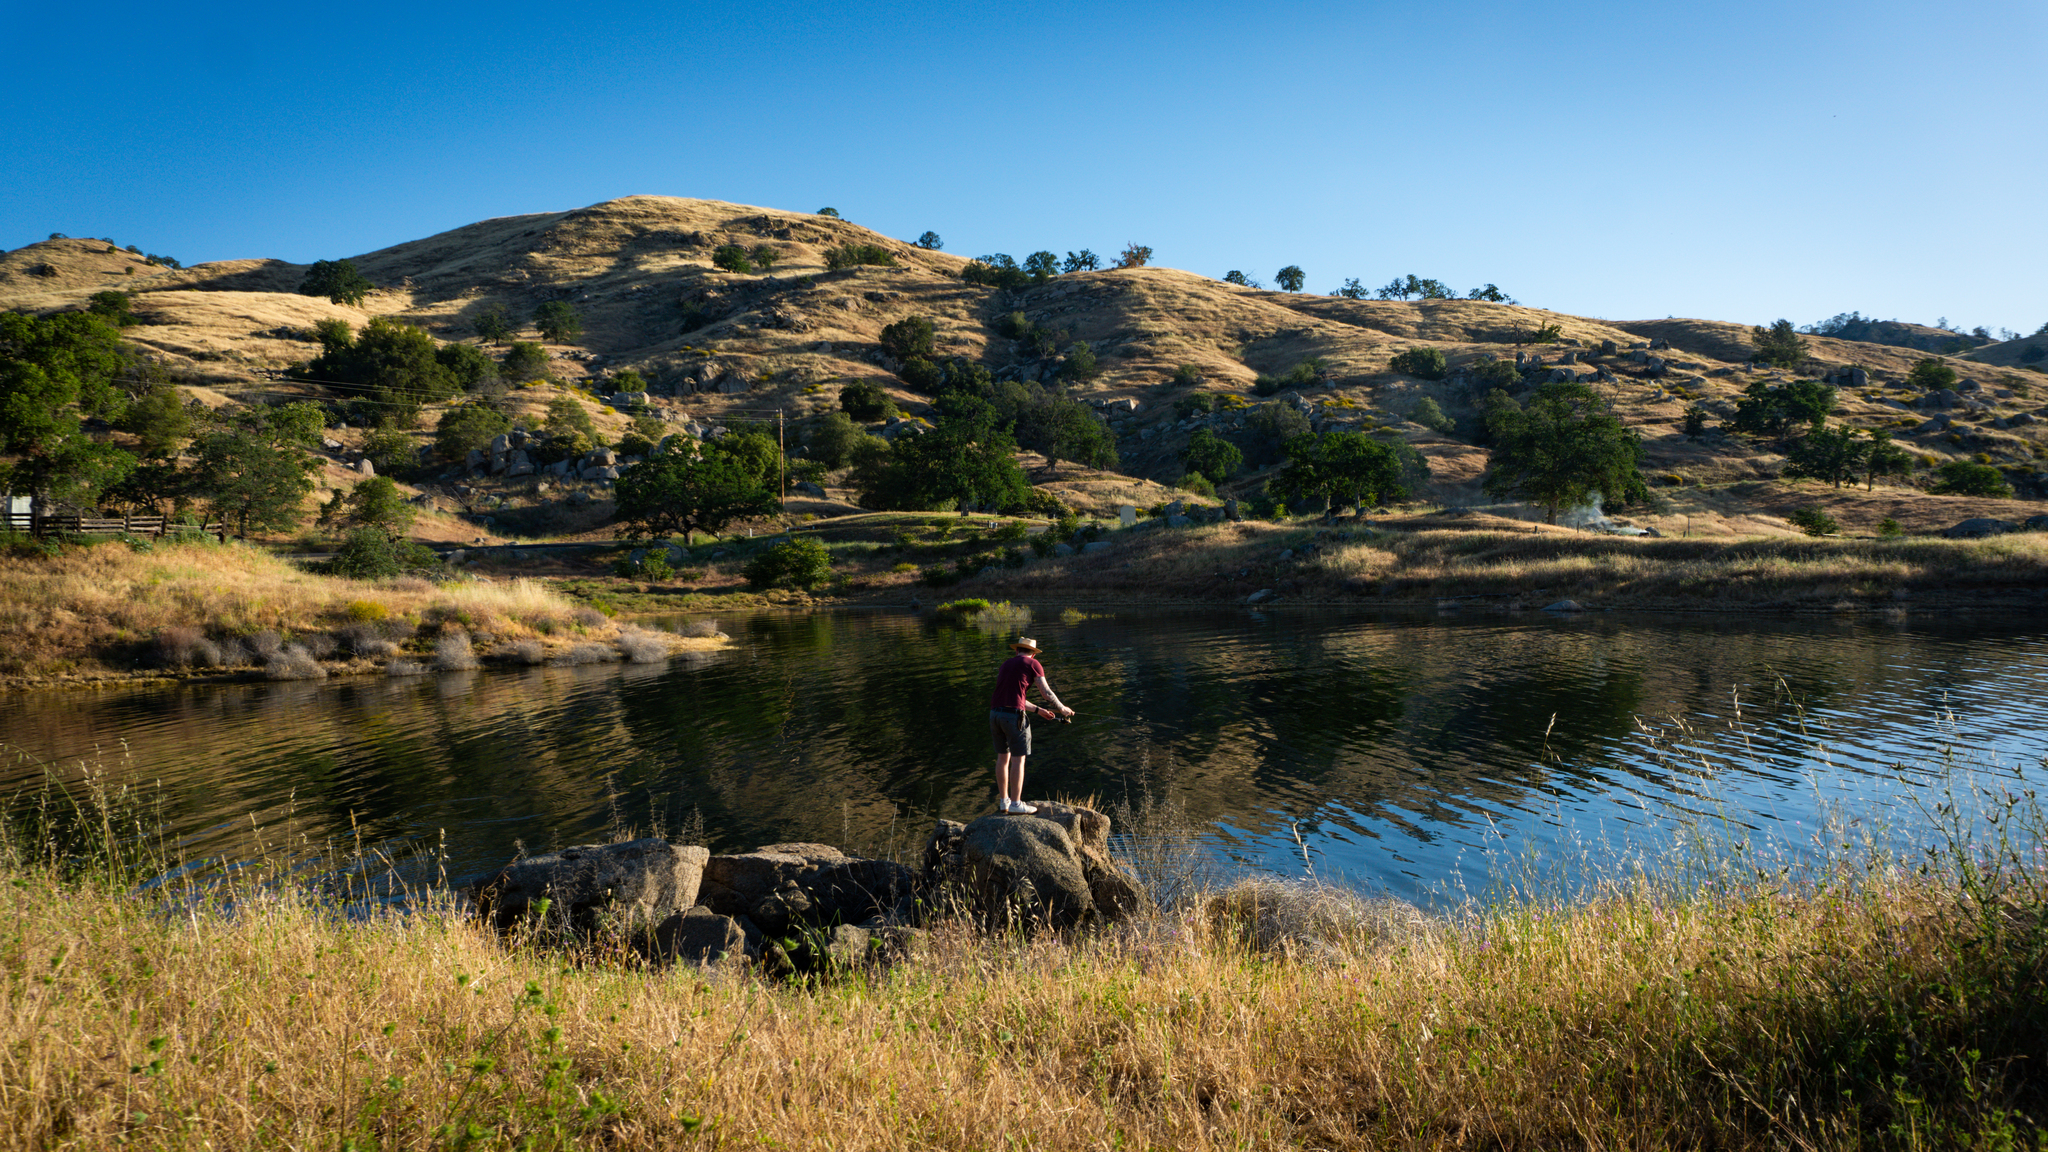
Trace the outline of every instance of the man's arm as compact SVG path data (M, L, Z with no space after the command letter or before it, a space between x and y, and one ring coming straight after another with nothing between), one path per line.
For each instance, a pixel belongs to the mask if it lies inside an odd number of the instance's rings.
M1066 716L1074 715L1074 711L1063 704L1052 689L1048 678L1041 676L1035 680L1034 685L1044 699L1048 700L1057 711Z

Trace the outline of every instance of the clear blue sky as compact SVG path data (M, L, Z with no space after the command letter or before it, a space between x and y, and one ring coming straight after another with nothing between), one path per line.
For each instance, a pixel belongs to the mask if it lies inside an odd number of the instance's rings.
M1312 292L1414 272L1466 289L1491 280L1526 303L1614 319L1682 316L1807 323L1838 312L2034 331L2048 316L2048 5L2038 0L1964 0L1958 3L1289 3L715 4L14 5L5 20L8 68L0 73L0 247L13 248L55 232L112 238L189 262L260 255L303 261L361 253L487 217L570 208L632 193L706 197L795 210L834 206L849 219L905 240L932 228L962 255L1151 245L1158 263L1215 276L1237 267L1268 283L1282 264L1301 264Z

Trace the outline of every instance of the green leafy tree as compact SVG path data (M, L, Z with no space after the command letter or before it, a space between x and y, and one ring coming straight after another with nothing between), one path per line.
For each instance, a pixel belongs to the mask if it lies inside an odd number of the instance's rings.
M742 572L750 586L756 589L783 587L809 591L830 581L832 577L829 553L823 543L811 537L799 537L777 543L748 562Z
M712 255L712 261L717 268L738 274L745 274L753 272L753 266L746 248L737 244L726 244L715 249Z
M1020 438L1046 456L1050 468L1056 470L1059 461L1064 460L1100 469L1114 468L1118 461L1114 435L1098 415L1087 405L1060 397L1048 397L1028 410L1029 420L1019 420Z
M1009 255L997 253L980 257L970 262L962 269L961 277L964 282L1005 290L1010 290L1023 287L1030 282L1030 277Z
M543 345L537 342L517 341L512 344L500 361L500 371L504 378L516 383L521 383L542 377L547 372L549 357Z
M1950 494L1986 498L2011 499L2015 492L1996 466L1963 460L1952 460L1942 464L1937 470L1937 480L1927 491L1937 494Z
M1906 378L1906 385L1922 391L1934 391L1951 388L1958 379L1955 369L1945 362L1936 358L1925 358L1916 362Z
M1836 403L1836 390L1817 381L1797 380L1776 388L1766 381L1758 380L1747 387L1730 424L1737 432L1783 440L1795 429L1802 427L1818 428L1834 410Z
M102 489L119 482L136 465L134 456L85 432L84 417L120 418L128 400L115 381L130 361L117 329L91 313L66 313L40 318L12 312L0 314L0 452L14 458L0 465L0 486L18 494L53 497L90 503Z
M385 317L376 317L356 335L350 344L330 348L308 366L308 374L315 380L341 384L383 406L384 422L409 423L419 404L444 400L460 392L459 382L440 359L433 339L424 329Z
M1482 361L1471 369L1474 385L1489 391L1517 387L1522 383L1521 373L1512 361L1497 358Z
M464 461L469 451L484 451L495 437L510 432L512 422L505 413L488 404L470 403L449 409L440 416L436 425L435 447L438 454L451 461Z
M132 314L132 299L128 294L117 290L105 290L92 294L87 310L117 328L132 326L141 322Z
M1297 265L1288 265L1276 273L1276 283L1282 290L1290 293L1300 291L1305 281L1305 271Z
M1852 481L1866 466L1872 445L1856 428L1845 426L1829 428L1823 423L1815 425L1810 433L1788 447L1785 475L1791 478L1809 478L1827 482L1838 488L1846 481Z
M1705 409L1697 404L1693 404L1684 409L1682 431L1689 438L1695 438L1705 433L1708 415Z
M1471 289L1467 294L1466 299L1511 304L1515 302L1513 298L1500 290L1491 282L1482 287Z
M1153 256L1153 248L1130 242L1119 255L1116 268L1139 268L1149 264Z
M1431 300L1457 299L1457 294L1440 281L1430 278L1419 278L1412 273L1394 279L1386 286L1378 290L1376 294L1382 300L1396 299L1405 300L1416 298Z
M1870 433L1871 441L1865 460L1866 490L1874 489L1874 481L1878 476L1903 475L1912 471L1914 456L1894 445L1892 433L1886 430L1875 430Z
M827 249L825 253L827 269L838 270L862 265L885 266L895 266L895 256L885 248L875 244L848 242Z
M762 272L770 271L779 261L779 256L777 252L772 246L764 244L754 246L751 252L751 261L755 269Z
M840 214L836 208L830 207L824 207L817 210L816 215L837 219L841 218Z
M557 396L549 402L546 412L546 428L553 435L579 436L590 445L595 446L599 440L599 433L589 411L582 402L570 396Z
M885 326L880 333L880 342L885 353L902 363L915 359L931 360L935 355L935 328L930 318L923 316L911 316Z
M1786 518L1808 536L1817 537L1836 534L1840 529L1839 522L1822 508L1814 507L1797 509Z
M1097 270L1100 266L1099 258L1090 250L1085 248L1077 252L1069 250L1062 264L1062 272L1071 274L1075 272Z
M727 454L670 452L628 467L615 484L616 518L633 538L653 538L680 535L691 541L696 530L717 534L735 519L770 515L779 507L776 497L741 460Z
M440 346L435 353L435 358L447 372L456 387L465 392L474 392L496 383L499 376L499 365L479 348L473 345L457 343Z
M1043 283L1060 274L1059 256L1050 251L1040 250L1027 256L1023 264L1024 272L1036 283Z
M1356 277L1346 279L1342 286L1335 290L1332 294L1336 296L1354 300L1362 300L1368 298L1370 290L1363 286Z
M326 573L358 580L385 579L408 572L431 572L441 565L437 556L423 545L392 535L376 527L363 527L348 531L335 555L324 565Z
M1639 437L1623 423L1588 385L1574 381L1558 381L1540 385L1525 407L1498 390L1488 397L1487 424L1493 447L1483 485L1490 495L1532 502L1546 509L1546 523L1555 523L1558 509L1586 504L1598 494L1613 503L1645 498L1648 490L1639 472L1644 452Z
M894 401L880 387L868 381L853 381L842 387L840 394L840 407L853 420L863 423L871 423L886 419L895 411Z
M756 484L774 493L779 489L783 457L773 433L757 430L732 430L723 436L700 445L700 455L719 456L733 460Z
M1224 277L1225 282L1241 286L1252 287L1260 287L1257 283L1251 280L1245 273L1240 270L1233 269L1227 272Z
M199 437L194 443L193 487L222 521L235 524L238 535L246 536L252 531L290 531L300 522L305 498L311 494L320 464L308 450L317 440L325 419L320 407L307 401L274 408L254 408L238 413L223 426Z
M1780 319L1767 329L1762 327L1752 327L1751 342L1754 348L1751 361L1787 368L1795 368L1805 360L1807 352L1806 343L1789 320Z
M1262 467L1283 459L1283 447L1292 438L1312 431L1308 418L1293 405L1276 401L1258 405L1246 414L1244 438L1239 443L1248 464L1254 467Z
M1456 423L1442 408L1433 397L1424 397L1415 403L1409 413L1409 420L1444 435L1448 435L1455 431Z
M1447 362L1443 351L1435 348L1416 348L1403 351L1392 358L1388 367L1393 371L1428 381L1441 381L1447 373Z
M900 435L889 445L886 454L857 454L853 478L862 506L877 509L912 510L951 509L963 502L978 506L993 504L999 508L1023 507L1028 503L1029 487L1014 458L1015 443L999 430L967 420L945 418L934 431L919 435Z
M556 300L542 303L536 310L533 324L547 342L564 343L574 340L583 330L583 323L579 311L567 301Z
M820 462L830 469L842 468L850 463L854 447L865 435L845 412L828 412L815 419L806 437L806 445L810 458Z
M493 303L480 310L472 322L472 329L479 338L495 345L502 345L514 334L514 328L506 309L500 304Z
M1401 456L1390 446L1358 432L1333 432L1320 434L1309 433L1290 438L1282 448L1288 462L1273 483L1276 493L1297 501L1320 495L1332 509L1345 505L1367 506L1406 498Z
M321 260L312 265L299 287L299 294L328 298L332 303L359 306L374 285L361 274L351 260L344 259L337 261Z
M1198 472L1213 481L1227 480L1243 468L1243 454L1237 446L1217 436L1208 428L1199 428L1191 436L1181 458L1183 465L1192 472Z
M390 477L376 476L360 481L345 495L338 490L320 512L318 522L323 527L345 530L372 529L392 538L402 538L408 533L417 516L417 510L407 502L394 481Z
M173 387L157 381L130 403L117 427L138 437L137 455L145 459L170 459L177 456L182 445L193 434L193 422L190 412Z
M934 251L941 250L944 246L941 237L934 231L927 230L919 236L915 243L918 248Z
M1091 346L1084 341L1076 341L1068 347L1058 373L1061 379L1082 384L1094 380L1100 373L1099 361Z

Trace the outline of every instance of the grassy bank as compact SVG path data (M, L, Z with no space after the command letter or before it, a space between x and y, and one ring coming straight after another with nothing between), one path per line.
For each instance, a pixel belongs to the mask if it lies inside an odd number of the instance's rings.
M1893 540L1768 537L1721 539L1630 538L1502 525L1469 526L1455 517L1407 517L1373 528L1256 522L1116 533L1112 549L1096 555L1041 561L966 581L959 587L1008 596L1114 600L1238 600L1263 588L1299 601L1376 603L1468 599L1514 608L1539 608L1560 599L1575 599L1587 606L1660 610L1889 610L1943 607L2048 607L2048 534L2030 533L1976 540L1928 538Z
M713 635L691 637L639 631L535 581L461 579L439 582L410 577L366 582L319 574L257 549L232 544L170 543L136 549L118 541L66 548L51 556L20 548L0 559L0 680L13 685L207 674L259 674L282 678L314 678L331 673L387 670L391 663L452 668L495 660L516 663L664 657L673 652L723 643Z
M5 1042L0 1048L0 1148L312 1148L1344 1148L1421 1147L2038 1148L2048 1080L2039 1062L2048 943L2037 807L2004 795L2009 777L1985 792L2012 838L1956 839L1922 871L1835 844L1834 862L1802 874L1724 854L1704 881L1642 871L1571 900L1505 899L1439 922L1389 918L1331 892L1272 881L1240 885L1129 928L1066 939L986 938L941 925L909 962L795 987L736 970L648 969L598 953L569 955L505 946L435 898L411 914L339 915L307 888L239 882L233 901L192 874L136 900L129 876L15 833L5 846Z

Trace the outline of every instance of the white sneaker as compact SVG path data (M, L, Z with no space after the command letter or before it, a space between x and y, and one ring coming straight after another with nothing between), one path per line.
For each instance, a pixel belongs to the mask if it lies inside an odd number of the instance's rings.
M1006 814L1012 811L1012 803L1007 797L999 796L996 802L996 808L999 813Z
M1035 814L1038 810L1035 806L1019 801L1011 804L1007 810L1010 814L1027 815Z

